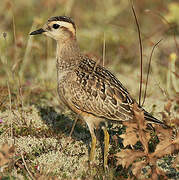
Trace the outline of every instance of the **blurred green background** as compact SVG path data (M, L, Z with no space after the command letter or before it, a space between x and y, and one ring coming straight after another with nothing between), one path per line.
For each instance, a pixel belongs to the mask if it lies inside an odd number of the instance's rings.
M99 1L95 0L38 0L31 0L27 1L21 0L2 0L0 8L0 80L1 84L6 84L7 74L10 82L13 82L15 77L19 76L23 84L27 81L34 82L40 79L50 79L55 75L54 71L50 70L50 64L54 64L53 60L55 57L55 42L52 40L43 36L36 37L35 39L29 36L30 31L42 26L50 16L65 15L72 17L77 26L77 38L82 51L92 57L102 58L104 41L106 46L105 51L105 66L109 66L115 72L125 73L125 67L121 64L126 64L132 68L139 68L139 47L137 30L134 18L129 1L123 0L103 0ZM144 69L146 66L146 61L150 54L150 51L154 44L161 39L164 39L161 46L157 48L157 58L153 61L157 61L158 65L167 68L169 56L172 52L178 53L176 43L179 33L179 2L174 0L137 0L133 1L140 25L144 49ZM173 32L175 32L176 37L176 41L174 41Z
M116 75L129 90L136 99L138 98L140 73L140 55L137 29L130 1L122 0L104 0L100 1L94 0L38 0L40 1L32 0L27 1L21 0L2 0L0 8L0 81L1 94L4 98L3 92L4 88L7 96L8 85L15 96L21 91L24 103L34 103L42 98L42 94L48 98L56 94L56 76L55 57L56 43L50 38L43 36L30 37L29 33L34 30L41 27L45 23L49 17L63 15L70 16L75 22L77 26L77 40L82 51L87 55L94 59L104 59L104 65ZM169 77L171 53L175 53L176 57L174 61L175 67L175 74L177 75L179 64L178 57L179 43L179 2L174 0L135 0L133 2L140 26L141 34L143 45L144 76L143 81L145 84L148 62L152 48L158 41L162 39L162 41L155 50L151 70L148 92L147 96L161 96L161 91L155 92L156 83L162 89L167 90L170 95L173 81ZM176 82L174 82L174 93L178 90L176 87Z

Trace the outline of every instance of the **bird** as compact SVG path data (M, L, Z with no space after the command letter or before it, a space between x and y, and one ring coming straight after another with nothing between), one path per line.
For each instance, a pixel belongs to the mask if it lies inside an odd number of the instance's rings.
M144 117L149 123L164 124L163 122L154 117L138 104L119 80L108 70L97 62L83 54L80 49L77 41L76 32L76 26L72 18L65 16L56 16L48 19L46 23L40 28L30 33L30 35L34 35L43 34L50 37L55 40L57 44L56 53L57 83L57 89L59 97L62 102L82 119L86 122L90 132L92 141L91 144L91 148L89 156L89 161L92 162L94 161L96 145L97 139L96 141L95 129L101 126L104 133L104 160L103 158L104 167L107 167L108 163L109 139L109 134L107 130L107 125L109 121L123 122L124 121L132 121L134 117L133 105L136 103L138 107L144 113Z

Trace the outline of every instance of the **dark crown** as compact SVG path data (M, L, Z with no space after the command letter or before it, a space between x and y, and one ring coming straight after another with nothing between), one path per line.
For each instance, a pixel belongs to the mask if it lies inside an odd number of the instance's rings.
M48 22L55 21L62 21L67 22L72 24L75 29L76 29L75 23L74 22L70 17L62 16L54 16L56 17L52 17L48 19Z

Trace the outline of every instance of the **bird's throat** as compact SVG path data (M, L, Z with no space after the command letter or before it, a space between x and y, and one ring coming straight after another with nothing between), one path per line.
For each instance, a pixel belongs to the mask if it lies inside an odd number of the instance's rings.
M68 68L72 68L74 66L78 63L78 58L80 54L79 47L78 47L76 39L70 39L62 42L58 41L57 42L57 52L56 56L57 60L57 68L64 69Z

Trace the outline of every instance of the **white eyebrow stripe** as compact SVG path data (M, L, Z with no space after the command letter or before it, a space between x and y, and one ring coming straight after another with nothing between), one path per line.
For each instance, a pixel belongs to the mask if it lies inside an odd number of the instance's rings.
M73 25L71 23L63 21L57 21L56 23L63 27L68 28L66 29L70 29L68 30L73 33L75 36L75 29Z

